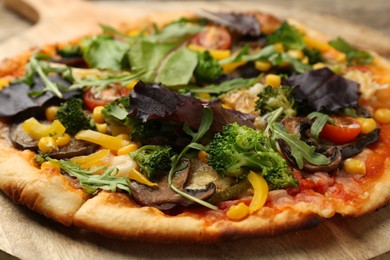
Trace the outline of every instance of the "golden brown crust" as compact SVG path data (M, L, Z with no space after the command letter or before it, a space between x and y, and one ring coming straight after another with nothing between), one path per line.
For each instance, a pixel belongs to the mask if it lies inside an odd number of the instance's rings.
M311 212L299 212L294 209L290 208L280 212L269 213L269 209L261 210L258 214L254 214L242 221L232 221L226 218L226 212L220 212L206 211L201 214L196 214L188 212L182 213L174 216L166 215L156 208L148 207L141 207L135 204L127 195L123 194L102 192L85 203L75 215L75 225L102 234L121 238L161 242L193 242L208 243L216 241L246 237L261 236L272 236L305 228L316 226L321 222L322 218Z
M42 214L63 224L69 226L73 224L73 216L75 213L88 198L87 194L81 190L73 188L67 179L62 174L51 172L43 172L35 166L33 160L35 155L30 151L18 151L11 147L4 137L0 141L0 189L14 201L24 205L37 212ZM0 126L4 136L6 128L2 122Z

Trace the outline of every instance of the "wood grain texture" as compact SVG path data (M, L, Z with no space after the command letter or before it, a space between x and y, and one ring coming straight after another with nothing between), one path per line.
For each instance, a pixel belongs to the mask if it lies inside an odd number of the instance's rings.
M0 193L0 249L23 259L120 259L163 258L176 259L191 258L195 259L206 258L241 259L253 258L304 259L366 259L386 254L390 249L390 206L359 218L346 218L336 217L313 229L288 234L274 238L266 238L250 239L206 245L186 244L182 245L172 244L164 245L109 239L74 228L67 228L21 206L15 205L4 195ZM161 2L135 3L125 10L102 4L96 5L78 0L59 0L25 0L29 5L34 7L38 16L31 15L30 19L39 21L36 25L29 30L0 44L0 57L11 56L35 45L70 39L98 29L97 22L116 24L120 22L141 17L152 12L194 10L203 7L210 9L247 10L254 7L246 2L235 2L231 1L211 3L204 1L174 2L161 4ZM339 33L348 38L359 37L367 38L363 43L363 47L372 48L390 56L390 40L376 32L364 27L356 27L352 24L330 17L321 16L296 10L287 10L273 6L256 5L256 9L265 10L284 17L291 16L298 18L304 13L306 21L333 36ZM6 0L17 9L22 0ZM381 37L380 45L376 45L378 37Z

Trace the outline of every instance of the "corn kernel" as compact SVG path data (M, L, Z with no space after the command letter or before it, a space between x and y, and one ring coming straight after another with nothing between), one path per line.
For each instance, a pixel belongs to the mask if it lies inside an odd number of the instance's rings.
M314 63L313 68L315 70L320 69L325 67L327 66L323 63L319 62L315 64Z
M304 58L305 57L302 51L300 50L289 50L287 53L292 57L300 60Z
M346 54L342 53L339 53L337 56L336 60L339 62L345 62L346 60Z
M378 122L383 123L385 124L390 123L390 109L386 108L379 108L381 109L377 109L374 114L374 117Z
M129 89L133 89L136 84L138 83L138 80L134 80L132 81L126 85L126 88Z
M317 39L306 36L303 39L308 48L312 48L317 49L320 51L326 51L330 49L331 47L328 43L317 40Z
M117 150L117 155L125 155L131 152L137 151L138 147L135 143L131 143L127 145L122 147L121 148Z
M95 122L99 124L101 124L105 122L105 120L103 116L102 111L104 107L105 106L98 106L94 108L92 116Z
M246 217L249 213L249 207L245 204L243 202L239 203L240 204L230 206L227 212L227 215L229 219L236 220L240 220Z
M362 132L363 134L367 134L373 131L377 128L377 124L375 120L372 118L366 118L360 117L355 119L360 123L362 128Z
M275 43L274 46L276 52L281 53L285 52L285 51L284 47L282 43Z
M56 142L54 138L49 136L45 136L47 137L42 137L38 142L38 146L39 150L43 152L44 153L50 153L54 151L54 150L58 150L58 147Z
M59 109L59 107L57 106L50 106L45 109L45 115L46 119L50 121L54 121L56 119L56 115Z
M197 156L200 161L206 163L208 162L208 157L207 159L208 153L204 151L199 151Z
M209 100L211 97L209 93L198 93L197 96L199 99L204 100Z
M255 68L260 71L264 72L270 70L272 66L273 65L269 62L265 61L256 61L255 64Z
M57 145L60 146L64 146L70 143L70 139L71 139L69 135L65 133L64 135L60 136L55 139Z
M220 60L225 59L231 56L231 51L229 50L212 50L208 51L210 52L211 57L215 59L216 60Z
M95 125L98 132L105 134L108 132L108 127L106 123L96 123Z
M304 64L309 64L309 58L307 56L303 57L304 58L300 61Z
M276 87L280 86L281 82L281 77L278 75L272 74L268 74L265 78L265 84L270 86L272 87Z
M141 31L138 29L132 29L134 30L130 30L127 34L129 36L137 36L141 34Z
M365 164L362 160L355 158L349 158L344 161L343 170L349 174L364 175L366 172L366 168Z
M1 90L5 87L9 86L9 81L2 79L0 79L0 90Z

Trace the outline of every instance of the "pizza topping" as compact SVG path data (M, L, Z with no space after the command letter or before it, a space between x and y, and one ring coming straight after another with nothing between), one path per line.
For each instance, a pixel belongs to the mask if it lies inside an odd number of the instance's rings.
M348 64L351 65L363 65L372 63L373 59L373 57L367 52L359 50L353 47L341 37L339 37L335 40L329 42L330 45L339 51L346 54Z
M225 27L229 28L229 29L242 35L259 36L261 33L261 26L255 16L251 14L235 13L230 13L214 12L203 10L202 9L199 13L201 17L208 19L210 21Z
M256 102L256 109L260 111L260 115L264 115L277 109L282 107L282 118L289 117L294 117L296 114L296 106L294 96L294 91L292 87L286 86L280 86L276 87L266 86L258 95L258 99Z
M322 69L314 70L302 74L289 77L288 82L290 86L294 86L295 88L294 96L297 102L306 102L310 107L316 111L320 111L325 110L333 112L344 108L353 107L357 107L359 95L358 88L358 84L334 73L326 67Z
M74 135L81 130L86 129L92 129L93 127L92 123L90 118L86 116L83 110L83 103L81 99L73 98L61 104L56 114L56 118L65 126L67 133Z
M195 35L191 40L191 44L197 45L205 48L211 50L224 50L229 49L231 42L231 38L230 34L225 28L213 26L208 26L205 30Z
M336 144L344 144L350 142L356 138L361 132L362 128L358 121L350 117L339 117L333 116L331 123L324 124L322 129L320 133L320 137L332 142Z

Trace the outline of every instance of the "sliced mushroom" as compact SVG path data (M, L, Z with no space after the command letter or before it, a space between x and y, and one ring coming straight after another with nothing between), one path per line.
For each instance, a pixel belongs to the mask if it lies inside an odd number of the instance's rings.
M374 143L379 139L380 130L379 128L366 135L361 135L356 138L353 142L340 146L341 148L342 157L345 159L353 156L359 153L367 146Z
M92 153L96 150L97 146L93 144L81 140L77 140L71 137L70 143L64 146L60 146L58 150L54 150L54 151L47 154L52 158L59 159L70 158L76 156L86 155ZM23 130L20 123L18 124L14 124L10 129L9 136L12 143L16 148L21 150L28 149L34 151L39 151L38 146L38 141L34 139Z
M328 148L327 148L323 154L329 158L330 159L330 163L326 165L314 165L305 160L303 166L301 170L308 172L314 173L315 172L331 172L338 168L343 158L339 147L335 146L332 147ZM280 150L290 165L296 168L298 167L295 158L292 156L290 148L284 141L280 140L279 139L278 144Z
M135 181L131 181L130 187L131 187L133 197L136 202L142 205L155 207L161 210L169 210L173 208L178 205L184 206L188 206L194 203L178 194L169 187L168 181L168 177L164 176L158 183L158 187L150 187L139 183ZM193 189L185 189L184 187L189 175L190 166L187 166L186 168L176 173L173 179L173 183L175 187L189 194L190 195L203 200L211 196L215 191L215 185L213 184L208 185L205 189L201 189L197 190Z

